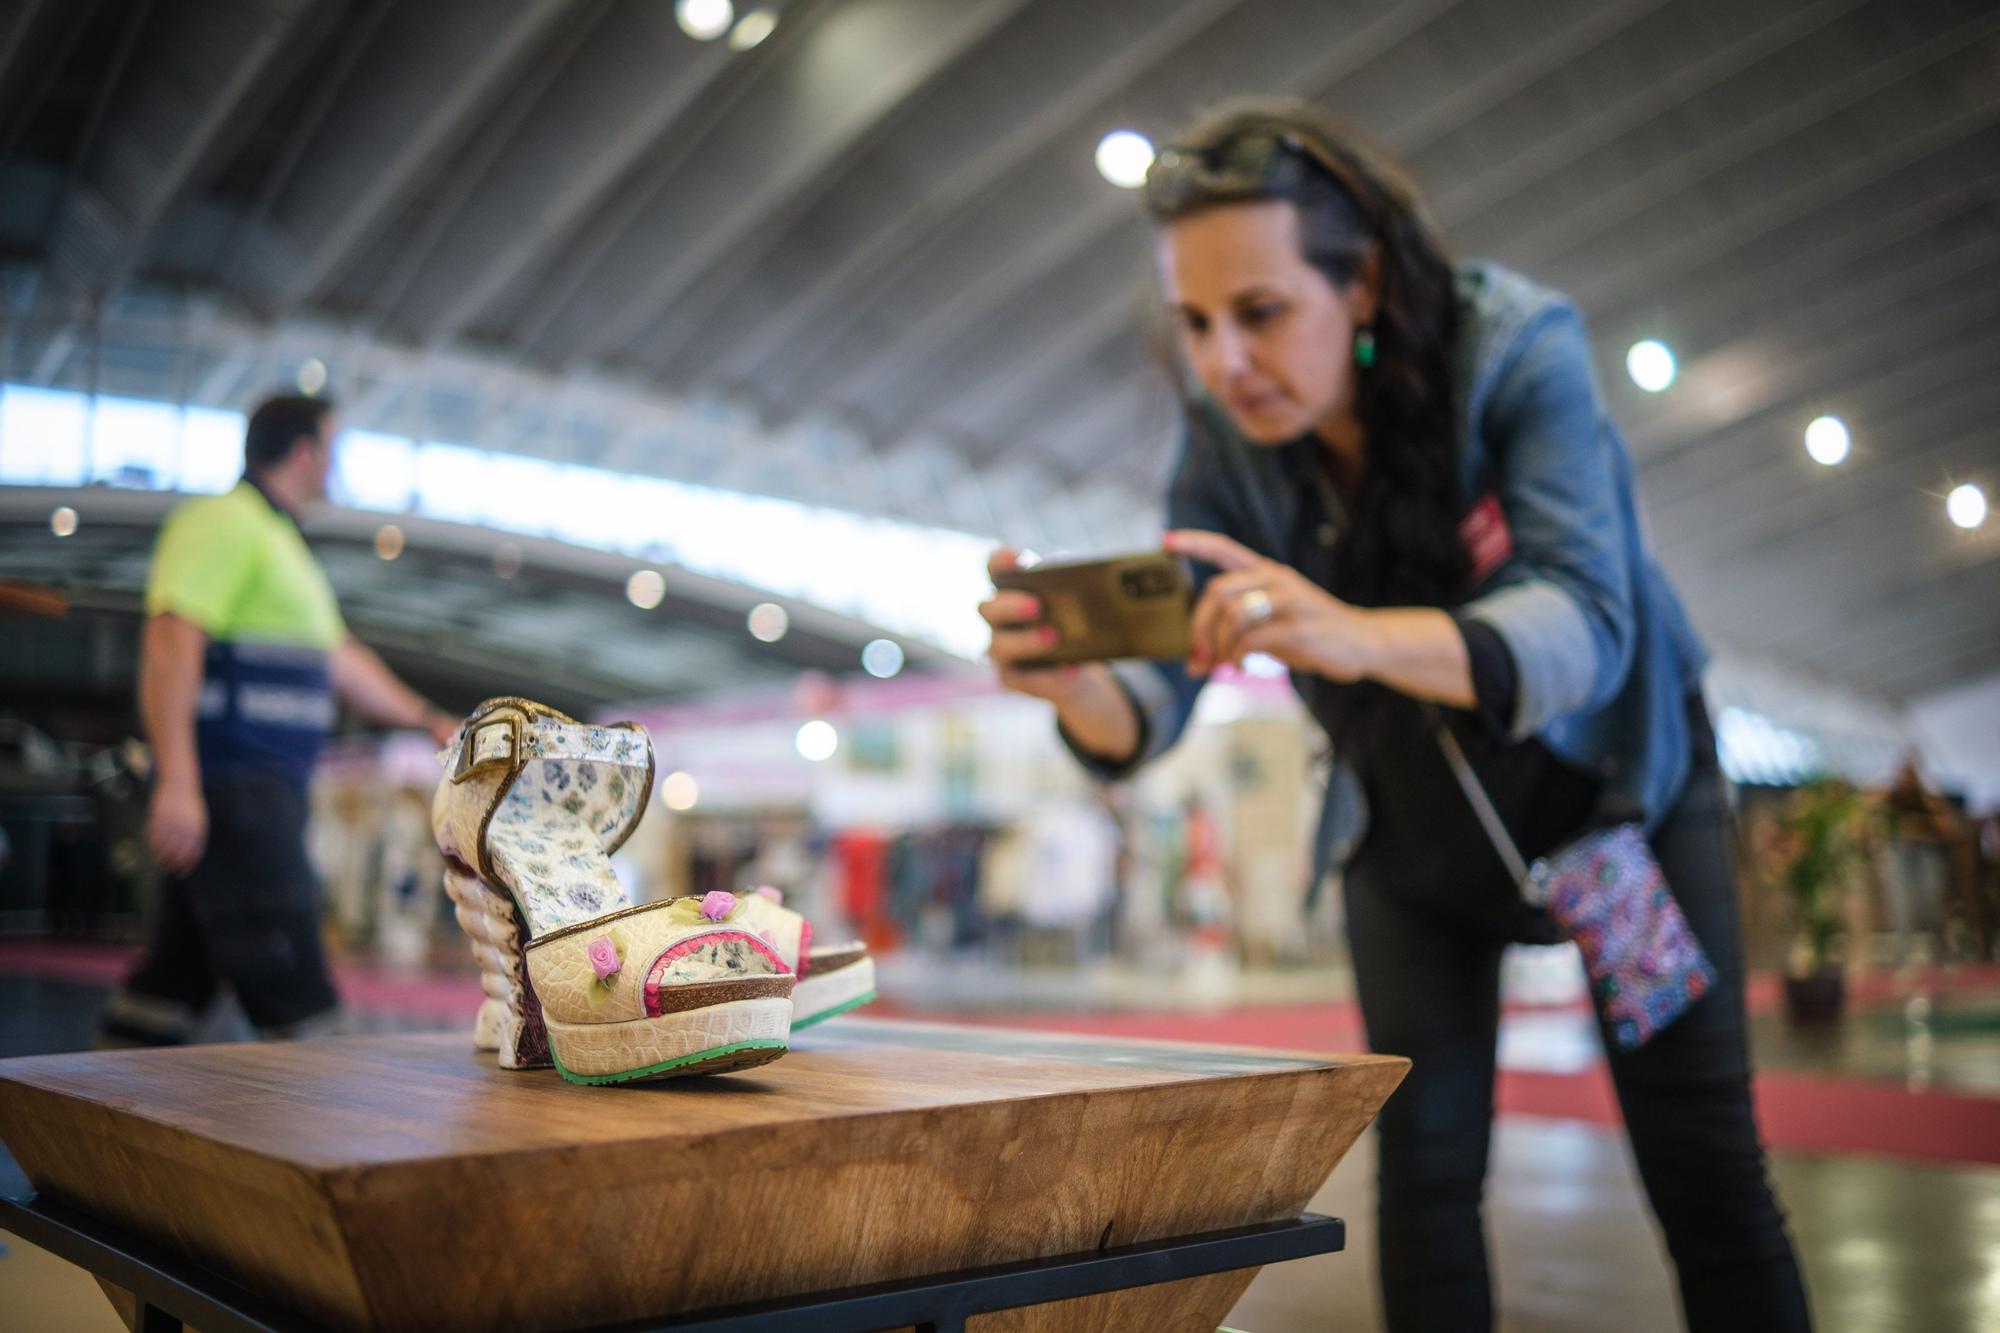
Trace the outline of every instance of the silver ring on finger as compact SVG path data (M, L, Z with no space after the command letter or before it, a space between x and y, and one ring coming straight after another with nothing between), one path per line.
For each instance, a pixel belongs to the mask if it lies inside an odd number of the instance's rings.
M1275 616L1275 607L1269 595L1264 589L1253 587L1239 594L1236 599L1237 606L1247 626L1252 627L1261 626Z

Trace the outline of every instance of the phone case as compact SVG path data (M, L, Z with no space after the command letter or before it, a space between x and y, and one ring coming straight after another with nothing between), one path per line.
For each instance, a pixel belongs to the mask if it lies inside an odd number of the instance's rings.
M1160 551L1068 564L1043 565L998 573L992 578L996 588L1029 592L1040 599L1045 610L1041 624L1053 624L1061 635L1055 647L1023 665L1042 665L1135 658L1185 658L1191 650L1190 628L1193 593L1185 568L1178 556Z

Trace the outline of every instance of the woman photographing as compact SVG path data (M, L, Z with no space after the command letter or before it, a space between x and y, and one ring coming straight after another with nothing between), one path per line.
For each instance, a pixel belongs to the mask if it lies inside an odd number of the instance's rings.
M1593 384L1583 324L1564 298L1496 265L1453 265L1402 175L1302 103L1233 106L1196 124L1156 159L1143 196L1156 230L1159 271L1189 379L1183 449L1169 492L1167 546L1193 562L1199 589L1188 661L1030 667L1054 640L1032 595L1003 591L982 606L1003 684L1053 702L1065 742L1098 775L1120 777L1172 745L1211 669L1258 651L1281 661L1336 754L1321 837L1340 861L1357 994L1372 1046L1414 1062L1379 1119L1379 1238L1385 1311L1391 1330L1489 1329L1494 1319L1480 1205L1492 1123L1501 954L1508 943L1554 941L1549 914L1529 906L1446 756L1454 741L1522 857L1547 854L1614 809L1631 811L1717 978L1709 992L1637 1050L1607 1039L1608 1060L1643 1183L1674 1260L1689 1328L1806 1329L1807 1304L1785 1225L1768 1183L1752 1107L1734 871L1724 794L1698 678L1705 657L1675 593L1641 542L1629 458Z

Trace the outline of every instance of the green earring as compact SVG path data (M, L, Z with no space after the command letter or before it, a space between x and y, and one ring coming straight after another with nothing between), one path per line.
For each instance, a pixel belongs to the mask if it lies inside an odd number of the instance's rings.
M1376 362L1376 343L1375 336L1371 328L1364 327L1357 331L1354 342L1354 359L1357 366L1365 370L1371 368Z

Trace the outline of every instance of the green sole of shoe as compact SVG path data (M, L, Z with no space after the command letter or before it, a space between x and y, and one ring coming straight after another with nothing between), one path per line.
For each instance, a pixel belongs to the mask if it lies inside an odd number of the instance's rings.
M818 1024L871 1002L877 998L876 992L872 991L832 1007L803 1021L795 1022L792 1026L792 1031L798 1031Z

